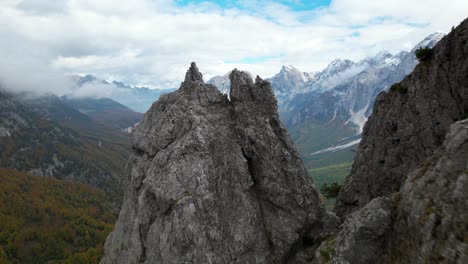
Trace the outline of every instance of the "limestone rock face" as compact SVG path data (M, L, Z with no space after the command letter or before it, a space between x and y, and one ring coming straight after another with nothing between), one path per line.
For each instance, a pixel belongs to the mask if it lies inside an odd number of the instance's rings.
M410 173L400 192L400 200L395 217L391 242L391 257L389 263L461 263L468 263L468 146L468 119L453 124L448 132L444 146L432 156L426 160L416 169Z
M441 146L450 125L466 116L468 111L468 19L461 24L435 46L433 55L430 59L423 61L400 83L393 86L389 92L383 92L377 97L372 114L365 126L362 139L350 174L347 178L344 187L337 199L335 212L342 218L348 214L362 207L374 198L389 195L399 190L407 174L421 162L432 155L437 148Z
M315 257L308 263L319 264L325 263L342 264L356 263L365 264L381 263L402 264L449 263L460 264L468 262L468 244L467 240L468 220L468 118L451 126L442 147L410 173L400 191L391 197L379 197L372 200L362 208L348 215L336 234L331 235L314 251Z
M391 232L392 216L394 211L392 198L380 197L374 199L361 209L349 215L337 234L328 238L315 252L315 257L312 263L315 264L327 263L340 264L355 263L366 264L383 263L386 258L385 254L389 236Z
M270 84L257 77L254 83L247 73L234 70L230 75L231 86L230 100L215 87L204 83L202 75L193 63L178 91L162 96L147 113L132 135L133 154L128 163L128 176L124 203L114 231L106 240L104 263L282 263L288 261L301 246L304 234L321 233L325 211L316 191L285 129L279 120L276 103Z

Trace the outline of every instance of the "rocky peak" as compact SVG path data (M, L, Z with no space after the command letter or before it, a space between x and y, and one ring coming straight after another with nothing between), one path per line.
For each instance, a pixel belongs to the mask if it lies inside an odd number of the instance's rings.
M297 74L301 75L302 73L296 68L291 65L286 66L284 65L283 64L279 73L286 74L286 75L288 74L292 74L297 75Z
M346 59L344 60L339 59L335 59L328 65L326 69L330 70L328 71L333 71L333 70L346 68L355 63L351 61Z
M196 65L192 64L180 89L162 96L151 108L132 134L133 154L128 163L128 178L124 203L115 230L108 238L106 244L106 256L101 263L282 263L293 257L306 237L313 240L321 236L325 210L301 160L278 116L275 98L270 84L259 77L254 82L247 72L233 70L229 76L231 84L230 101L215 86L204 83Z
M427 47L425 46L432 47L433 47L446 35L443 33L436 32L429 35L415 46L411 51L412 54L416 49L417 49L421 47Z
M393 55L388 51L386 50L382 50L380 51L376 54L374 58L377 60L382 60L386 58L390 57Z
M270 106L276 105L276 102L272 88L269 82L265 81L258 76L256 78L254 84L248 72L240 71L234 69L229 76L231 85L230 94L231 100L236 101L256 101L260 103L266 102Z
M198 68L195 62L192 62L190 68L187 70L184 83L186 83L187 86L191 86L188 84L194 82L199 82L203 83L203 75L200 73Z
M355 62L348 60L335 59L323 70L316 75L316 78L315 78L310 82L323 84L323 82L329 80L335 76L344 72L349 69L356 64Z

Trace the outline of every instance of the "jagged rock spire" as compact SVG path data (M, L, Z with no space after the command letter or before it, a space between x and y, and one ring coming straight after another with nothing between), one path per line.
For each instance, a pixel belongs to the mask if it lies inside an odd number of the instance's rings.
M196 65L192 63L181 89L163 96L149 110L132 135L132 146L135 151L129 162L127 190L122 209L114 231L106 241L106 256L101 263L285 263L293 255L306 234L316 238L321 231L323 217L325 210L317 192L286 130L279 119L271 86L268 82L257 79L255 84L249 74L235 70L230 75L232 86L231 93L233 97L231 101L214 86L204 83Z
M248 100L252 100L252 95L251 91L253 84L253 82L250 76L247 72L241 71L234 69L229 76L230 81L231 85L230 92L230 98L235 101L237 100L241 101Z
M252 79L252 78L248 72L240 71L235 69L231 72L230 77L231 86L230 93L230 98L233 103L238 107L235 102L245 102L243 103L252 102L255 106L249 106L249 108L256 109L256 111L273 114L278 112L277 107L277 102L272 89L271 84L267 81L265 81L258 76L255 79L255 84Z
M187 71L185 78L185 82L195 82L200 81L198 82L203 82L203 77L202 73L200 73L198 68L195 62L192 62L190 67Z

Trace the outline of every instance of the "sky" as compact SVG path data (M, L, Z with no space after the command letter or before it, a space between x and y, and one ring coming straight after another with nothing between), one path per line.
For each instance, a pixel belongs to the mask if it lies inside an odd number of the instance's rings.
M58 92L68 85L65 74L92 74L102 79L122 81L127 84L157 88L171 88L179 86L191 61L195 61L206 79L216 75L223 75L234 68L245 70L265 78L270 77L279 71L282 65L292 65L306 73L323 69L335 58L358 60L371 56L384 49L394 53L403 50L409 50L426 36L434 32L446 33L468 16L468 0L258 0L134 0L130 1L96 0L0 0L0 84L17 90L44 90Z

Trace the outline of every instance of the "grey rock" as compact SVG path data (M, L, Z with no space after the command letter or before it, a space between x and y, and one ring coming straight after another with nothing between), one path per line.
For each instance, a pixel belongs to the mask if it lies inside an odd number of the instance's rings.
M128 163L128 176L124 203L114 231L109 236L105 245L105 256L101 263L282 263L290 260L301 247L305 236L320 236L325 231L323 220L326 213L315 188L285 129L279 120L275 97L270 84L257 77L254 83L247 73L233 70L230 76L230 100L213 86L205 83L195 64L192 64L183 83L177 91L162 96L153 105L132 134L133 154Z
M366 264L382 263L386 260L385 251L391 230L393 207L393 200L386 197L380 197L372 200L364 207L348 216L346 220L342 225L339 232L335 235L331 236L324 242L320 246L315 252L315 259L310 263L317 264L327 263L340 264L355 264L353 263Z
M341 223L340 219L335 214L331 212L327 212L322 221L322 225L317 225L312 229L304 237L302 245L300 250L296 253L294 257L290 259L289 263L300 264L310 263L316 259L316 255L317 249L321 244L324 240L325 241L338 232Z
M427 159L411 172L400 192L400 200L394 222L389 263L416 263L468 263L468 132L468 118L463 121L458 122L451 126L443 146L431 157Z
M280 114L288 110L284 109L294 96L299 93L304 93L304 90L302 88L305 83L309 81L314 77L314 73L310 73L302 72L292 66L282 66L281 70L277 74L270 78L265 79L271 83L277 102ZM215 76L208 80L207 83L216 86L222 93L229 94L230 86L230 81L229 77L231 72L229 72L222 76Z
M337 198L335 213L341 218L362 207L372 199L381 196L389 195L397 191L405 180L405 176L422 161L431 156L436 149L441 146L448 128L455 121L460 120L468 114L468 56L468 19L461 24L435 46L432 58L419 64L412 73L401 82L393 86L389 92L380 93L377 98L371 116L365 126L362 139L350 174L347 178L342 191Z
M311 261L297 261L297 263L311 263L315 264L330 263L336 264L369 263L415 264L432 263L468 263L468 243L466 238L468 222L468 118L452 125L441 148L435 154L424 161L414 170L408 174L407 179L399 192L394 194L392 198L388 197L375 198L358 210L348 215L336 234L331 234L318 248L313 251L314 255Z

